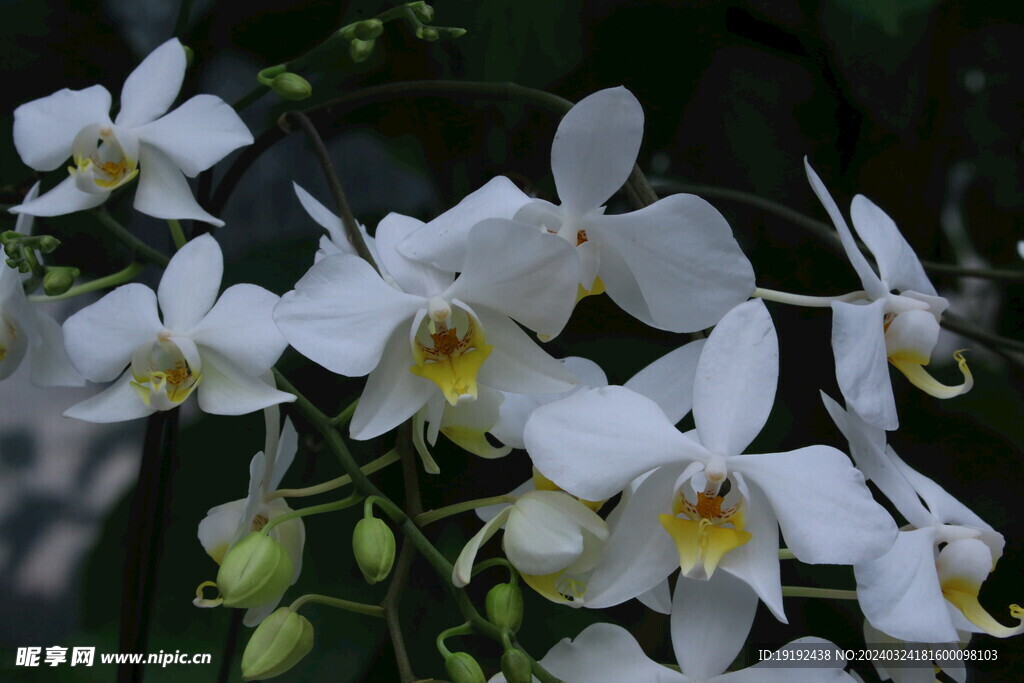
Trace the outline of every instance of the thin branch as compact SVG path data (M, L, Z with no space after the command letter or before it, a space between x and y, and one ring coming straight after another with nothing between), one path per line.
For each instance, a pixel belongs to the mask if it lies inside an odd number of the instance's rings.
M103 225L109 233L139 259L165 268L169 262L169 258L160 252L146 244L133 235L104 209L100 208L91 212Z

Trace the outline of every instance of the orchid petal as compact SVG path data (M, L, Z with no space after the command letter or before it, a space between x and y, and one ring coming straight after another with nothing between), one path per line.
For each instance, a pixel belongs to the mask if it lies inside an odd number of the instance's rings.
M698 361L706 340L700 339L689 343L670 352L647 366L631 378L623 386L656 402L673 424L678 423L692 408L694 380Z
M242 518L245 499L240 499L211 508L199 523L197 535L207 554L219 565L233 542Z
M263 489L268 492L278 489L284 476L294 460L298 449L298 433L290 418L286 418L280 435L272 472Z
M258 375L268 370L278 359L288 344L274 322L272 313L280 298L276 295L258 286L250 284L239 284L228 288L204 317L188 333L196 343L203 347L212 349L228 358L247 374Z
M131 385L132 377L131 372L125 372L115 383L97 394L72 406L63 412L63 416L74 418L93 423L110 423L134 419L150 415L156 412L155 408L145 405Z
M761 599L779 621L788 623L784 612L782 595L778 552L779 548L778 522L764 494L757 487L750 487L745 530L751 534L750 541L728 552L720 562L719 568L744 581ZM736 472L736 478L742 482L742 474Z
M13 135L15 146L23 162L37 171L51 171L57 169L71 155L73 139L82 129L91 124L110 124L109 113L111 105L111 95L104 87L97 85L81 90L63 89L53 94L21 105L15 109Z
M463 587L470 582L475 559L480 547L490 539L505 523L512 511L512 505L502 510L484 525L466 544L457 559L453 569L452 582L456 587Z
M643 681L647 683L684 683L688 680L681 674L657 663L647 657L633 636L623 628L612 624L598 623L587 627L574 640L564 639L552 648L540 662L552 675L571 683L621 683L625 681Z
M672 606L671 633L674 650L683 674L692 679L703 680L712 678L724 672L740 652L751 628L758 603L758 597L745 583L725 572L719 572L706 581L681 578L676 583Z
M548 575L565 569L576 561L584 551L584 533L589 533L601 540L607 539L608 533L607 525L598 515L571 496L564 493L553 491L535 491L523 495L513 506L507 521L503 545L508 559L522 573L532 575Z
M193 329L211 309L216 301L223 273L223 254L217 241L211 235L202 235L186 244L173 256L164 273L158 288L158 296L165 326L174 332L185 333Z
M36 336L32 341L30 361L30 377L33 384L40 387L61 386L84 386L85 380L72 364L66 350L61 326L49 316L39 311L34 311Z
M883 326L884 310L884 301L879 300L866 305L860 305L842 302L832 302L831 307L833 312L832 345L835 361L837 382L849 408L867 422L879 428L889 431L898 428L898 419L889 374Z
M982 584L992 570L991 554L985 543L978 539L967 538L951 541L940 551L935 563L943 595L956 609L955 615L964 617L970 624L970 631L986 633L997 638L1011 637L1024 632L1024 609L1014 603L1009 606L1010 616L1019 622L1015 627L1007 627L995 619L980 603L978 597Z
M25 202L10 209L11 213L45 217L62 215L96 207L105 202L110 193L91 193L83 192L77 188L74 177L69 176L50 190L38 197L33 199L26 198Z
M891 362L901 360L920 365L928 365L933 350L937 343L940 329L939 323L930 311L914 310L901 313L894 317L885 330L886 353Z
M923 475L908 465L893 451L889 450L888 455L895 466L911 485L918 496L923 499L929 510L942 524L960 525L986 531L993 531L992 527L931 479Z
M388 338L377 367L370 373L350 425L351 437L357 440L366 440L380 435L392 429L418 411L436 391L436 385L429 380L413 374L410 370L413 360L406 331L398 328Z
M648 591L637 595L637 600L650 609L659 613L667 615L671 613L671 596L668 578L667 578Z
M923 294L937 296L936 292L913 249L902 235L893 220L881 209L870 200L862 195L858 195L853 198L851 206L851 218L857 233L871 252L878 266L881 279L888 287L899 291L910 290Z
M132 128L150 122L164 114L168 110L180 91L187 65L185 50L177 38L172 38L151 52L127 78L121 92L120 101L121 108L115 121L118 125Z
M714 680L724 683L855 683L856 679L844 671L846 661L842 650L829 641L814 637L802 637L791 642L778 649L771 660L766 660L746 669L726 674ZM796 653L791 659L778 654L788 650L825 652L830 650L828 658L820 665L811 666L803 665L786 666L776 662L796 660Z
M474 311L483 328L488 344L492 346L491 352L480 369L477 378L478 383L503 391L519 393L560 393L572 389L577 383L576 379L564 365L541 349L518 325L506 316L482 306L475 306Z
M442 294L452 283L454 278L453 274L436 268L428 264L407 258L398 249L398 245L410 235L422 228L423 223L417 219L391 212L378 224L376 232L376 244L380 265L396 282L404 292L428 298Z
M484 386L479 386L477 400L452 406L446 402L443 404L440 430L452 441L465 450L483 458L496 458L503 457L511 451L511 446L495 447L487 440L485 433L491 431L497 420L504 398L502 393Z
M148 144L142 143L139 147L139 184L133 204L134 208L145 214L162 219L194 219L222 228L224 223L204 210L197 202L182 172L168 156L158 149Z
M203 353L202 379L197 389L199 406L204 412L221 415L242 415L276 404L295 401L295 396L278 390L258 378L247 374L235 365L228 358L206 348Z

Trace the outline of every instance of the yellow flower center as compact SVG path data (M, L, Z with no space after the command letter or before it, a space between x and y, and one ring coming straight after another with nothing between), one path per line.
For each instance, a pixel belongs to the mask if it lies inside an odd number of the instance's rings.
M172 341L161 339L156 342L142 347L134 354L132 362L132 374L134 380L130 384L145 404L158 410L166 410L175 407L187 399L197 387L202 377L197 368L193 368L184 357L181 351Z
M678 492L674 501L672 515L664 514L659 515L660 522L675 542L680 558L680 566L684 575L690 578L710 579L723 556L731 550L747 543L753 536L745 530L745 505L742 498L735 504L723 509L725 497L717 495L717 485L710 485L706 491L697 493L697 502L692 502L683 495L682 491Z
M92 193L111 191L131 181L138 173L138 160L127 155L112 129L108 127L89 126L81 131L76 138L73 145L73 158L75 165L67 168L74 179L79 190Z
M417 334L413 347L413 353L416 364L409 369L412 373L434 382L442 391L447 401L452 405L458 405L460 401L475 400L477 396L476 378L480 368L493 349L486 342L484 334L472 316L463 313L464 325L449 326L445 321L426 320L426 334ZM459 334L460 326L465 332Z

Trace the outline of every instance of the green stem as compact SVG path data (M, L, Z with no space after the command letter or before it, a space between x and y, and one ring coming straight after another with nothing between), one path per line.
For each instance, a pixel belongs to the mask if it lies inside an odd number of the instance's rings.
M373 605L317 594L306 594L293 601L289 608L293 611L297 611L304 605L308 603L322 604L352 612L382 618L384 617L384 609L377 605Z
M69 299L86 293L119 285L130 281L144 269L144 264L134 262L122 270L73 287L63 294L54 296L43 296L37 295L29 297L29 301L35 303L42 303Z
M345 509L353 506L357 504L362 500L362 496L358 493L354 493L347 498L337 501L295 510L275 517L266 523L262 529L262 533L267 534L273 527L296 518Z
M232 105L236 112L241 112L261 98L265 94L270 91L268 87L260 83L242 97L235 101Z
M133 235L104 209L100 208L92 211L92 215L103 225L112 236L138 258L146 262L165 268L169 262L169 258L160 252L147 245Z
M447 517L482 507L504 503L513 503L518 499L514 496L508 495L501 495L491 497L466 501L433 510L418 515L413 519L418 526L423 526Z
M778 552L779 560L791 560L796 558L793 552L789 549L785 548L781 548Z
M857 596L856 591L851 590L831 589L796 586L782 586L782 595L785 597L803 597L848 600L856 600Z
M187 241L179 221L175 219L168 219L167 221L174 245L176 249L180 249L185 245Z
M332 424L336 427L341 427L348 423L351 419L357 407L360 398L356 398L345 408L332 419Z
M337 478L309 487L294 489L279 489L267 495L266 500L269 501L278 498L294 498L311 496L330 491L352 483L351 476L343 475ZM391 451L363 466L360 470L365 474L371 474L399 460L399 454L393 448Z
M475 576L479 573L494 566L503 566L509 573L509 583L515 586L518 582L518 572L510 562L504 558L496 557L481 562L475 565L472 569L471 576Z
M468 622L461 625L444 630L436 638L435 643L438 650L446 660L453 653L446 647L445 642L449 637L460 635L471 635L475 632L471 623Z
M184 35L188 26L193 0L182 0L180 4L173 35L181 39Z

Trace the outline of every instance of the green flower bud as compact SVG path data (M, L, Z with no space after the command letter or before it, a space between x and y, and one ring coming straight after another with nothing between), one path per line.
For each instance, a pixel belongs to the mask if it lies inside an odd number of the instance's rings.
M270 87L277 95L285 99L293 101L300 101L309 98L312 94L312 86L306 79L297 74L289 72L283 72L272 79Z
M19 271L21 273L28 273L31 269L30 264L26 260L19 258L10 258L5 260L8 266Z
M80 272L78 268L70 267L46 267L43 279L43 288L46 295L51 296L55 296L63 294L69 290L78 276Z
M357 22L353 28L354 36L359 39L365 41L373 40L383 34L383 22L375 18Z
M356 525L353 532L353 549L356 561L367 582L372 585L386 578L390 573L395 557L396 541L392 531L385 522L375 517L367 517L360 520Z
M434 16L434 8L425 2L423 1L410 3L408 6L419 20L423 22L430 22Z
M4 244L4 250L8 257L17 258L21 256L21 244L17 241L10 241Z
M532 679L532 667L530 662L526 655L521 651L516 649L508 649L504 653L501 659L501 671L508 683L531 683Z
M428 26L421 26L416 29L416 34L418 38L428 42L433 42L439 40L440 34L436 28Z
M261 622L250 639L244 651L241 664L243 679L247 681L268 679L284 673L301 660L313 647L314 635L313 628L307 619L288 607L280 607Z
M500 628L518 632L522 622L524 609L522 592L518 586L508 583L503 583L493 586L489 591L485 600L486 613L489 621Z
M371 40L367 41L357 38L353 38L349 44L349 50L350 56L353 62L360 63L366 61L373 53L375 41Z
M252 532L232 547L223 559L217 575L216 583L223 599L223 605L229 607L248 608L264 604L281 596L291 583L294 570L293 562L284 547L274 539L260 532Z
M39 238L38 245L39 250L48 254L56 250L61 244L60 240L48 235L44 235Z
M487 683L479 663L472 656L464 652L458 652L453 654L445 660L445 666L447 674L453 683Z
M22 235L16 231L11 230L0 233L0 243L6 248L8 244L17 242L21 239Z
M450 38L458 38L466 34L467 30L463 28L451 27L439 29L442 34Z

